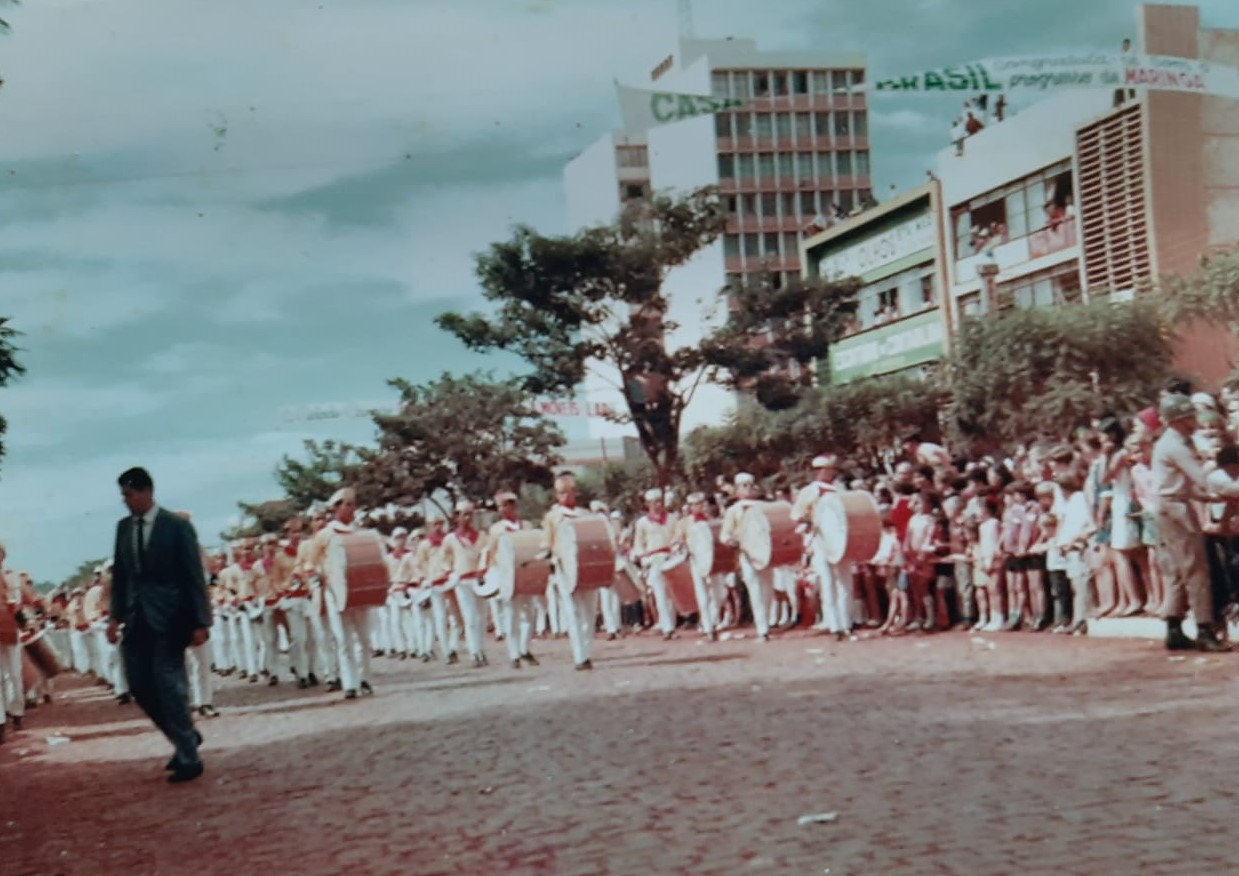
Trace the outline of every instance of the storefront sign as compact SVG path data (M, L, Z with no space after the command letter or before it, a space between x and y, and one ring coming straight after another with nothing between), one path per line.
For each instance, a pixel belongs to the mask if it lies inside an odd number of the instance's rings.
M864 377L894 372L940 359L945 349L945 332L940 310L934 309L885 326L874 328L832 344L829 352L832 383L840 384Z
M921 251L935 246L935 225L932 215L928 212L854 244L847 245L822 259L819 265L819 275L825 278L846 277L861 277L884 266Z

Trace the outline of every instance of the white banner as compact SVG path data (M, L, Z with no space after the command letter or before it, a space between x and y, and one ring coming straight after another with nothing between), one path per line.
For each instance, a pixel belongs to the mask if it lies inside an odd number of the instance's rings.
M822 259L818 269L821 277L859 277L920 251L934 247L936 243L936 229L932 215L925 213L857 243L845 247Z
M897 78L879 79L873 86L873 91L935 93L961 92L969 94L1006 92L1012 94L1063 89L1148 90L1193 93L1239 98L1239 69L1196 59L1134 54L1082 54L1059 56L1034 56L986 59L966 64L931 69Z
M744 105L747 101L701 95L643 90L622 85L616 82L624 129L628 132L643 132L657 126L716 113Z

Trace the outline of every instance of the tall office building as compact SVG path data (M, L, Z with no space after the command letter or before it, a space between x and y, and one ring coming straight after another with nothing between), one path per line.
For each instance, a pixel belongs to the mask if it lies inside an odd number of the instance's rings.
M644 134L609 132L571 162L564 172L569 228L611 221L636 185L623 180L623 173L635 175L635 168L622 166L622 160L637 161L636 154L624 151L645 144L649 187L654 191L686 191L705 185L717 186L727 203L729 215L725 235L668 276L664 286L671 304L667 319L678 326L668 337L671 347L694 343L727 315L720 292L726 285L771 272L780 285L800 276L799 238L806 226L852 210L872 197L864 57L857 54L760 51L753 39L680 39L675 49L652 68L646 87L655 90L736 98L746 102L733 111L662 125ZM684 417L684 427L717 422L734 403L731 393L718 386L700 388ZM589 384L583 390L591 399L604 400L609 391Z

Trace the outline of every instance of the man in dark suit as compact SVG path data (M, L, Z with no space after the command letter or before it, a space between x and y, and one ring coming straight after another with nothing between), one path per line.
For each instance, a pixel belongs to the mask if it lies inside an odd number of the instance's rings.
M132 515L119 520L116 534L108 639L115 643L123 626L121 649L131 692L136 701L175 747L175 754L168 764L170 782L179 783L196 779L204 772L198 749L202 739L194 727L189 708L185 649L208 641L212 616L196 532L190 522L154 504L152 477L143 468L132 468L118 478L125 505Z

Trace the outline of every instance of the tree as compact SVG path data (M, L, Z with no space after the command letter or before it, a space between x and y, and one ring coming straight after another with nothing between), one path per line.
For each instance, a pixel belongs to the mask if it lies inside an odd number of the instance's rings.
M702 374L703 358L696 344L669 350L668 334L680 327L666 318L670 304L663 285L668 273L719 237L725 226L726 216L714 192L706 187L677 198L661 196L631 202L615 224L591 228L570 236L546 237L522 225L509 241L495 244L476 261L484 297L496 307L493 315L445 313L436 322L474 351L514 351L532 369L520 378L520 388L533 395L574 391L590 371L610 381L622 394L628 411L620 415L632 423L661 483L669 482L678 465L680 419Z
M327 501L336 490L352 480L363 460L359 449L351 445L330 440L321 443L307 439L304 443L307 458L304 462L285 455L276 469L276 479L283 490L286 498L294 504L297 510L304 510L314 503Z
M741 286L730 289L730 310L727 322L711 334L702 345L704 360L735 389L752 392L757 401L768 410L781 410L794 407L805 389L814 383L816 362L824 361L830 345L839 338L857 311L856 295L862 283L856 278L834 281L811 278L778 285L777 274L764 274Z
M400 410L394 415L376 414L374 418L379 431L377 448L364 450L355 481L360 503L375 509L388 503L409 504L424 496L437 503L440 493L453 498L486 499L501 489L519 489L526 483L550 484L552 466L560 460L555 451L566 443L561 431L530 406L528 396L516 380L497 381L488 375L455 376L445 373L437 380L419 386L399 379L388 382L401 393Z
M16 360L19 349L15 344L15 340L22 335L9 325L9 318L0 316L0 387L7 386L10 381L25 373L25 368ZM0 414L0 460L4 458L5 450L3 437L7 431L7 420Z
M75 589L86 586L94 579L94 570L106 562L106 558L99 558L81 563L78 567L60 586L68 593Z
M1191 276L1172 276L1164 278L1160 284L1160 304L1168 322L1173 325L1198 320L1210 323L1221 322L1233 331L1239 331L1239 248L1202 258L1199 269Z
M998 316L965 321L947 366L952 397L946 413L954 441L986 448L1060 436L1066 427L1086 423L1104 409L1120 411L1137 409L1148 404L1167 373L1173 356L1173 334L1169 331L1155 301L1146 298L1123 304L1104 299L1052 309L1012 310Z

